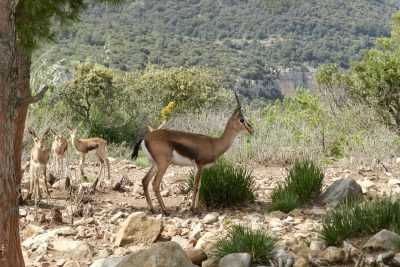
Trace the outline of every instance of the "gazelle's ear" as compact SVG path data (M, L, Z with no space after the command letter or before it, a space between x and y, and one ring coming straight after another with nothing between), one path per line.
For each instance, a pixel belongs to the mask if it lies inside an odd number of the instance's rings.
M35 131L30 127L28 127L28 132L32 135L34 139L36 138L37 140L37 136Z

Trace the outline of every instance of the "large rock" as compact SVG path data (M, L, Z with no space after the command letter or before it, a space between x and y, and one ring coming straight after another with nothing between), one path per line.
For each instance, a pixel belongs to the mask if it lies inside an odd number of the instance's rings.
M119 231L116 236L115 245L118 246L122 246L129 243L150 245L152 243L157 239L161 232L162 228L162 223L161 219L150 217L143 212L137 212L132 214L123 222Z
M207 232L198 240L195 246L196 249L200 249L204 251L207 254L214 249L216 243L218 242L219 238L217 234L216 233L208 232Z
M322 193L320 198L323 203L335 206L340 202L346 199L352 198L356 198L362 195L362 189L360 185L351 178L344 178L346 179L337 180L331 185Z
M115 267L125 258L123 257L111 257L109 258L99 259L94 262L90 267Z
M377 251L375 250L384 250L399 251L400 246L400 236L397 234L393 232L384 229L376 234L367 241L367 243L362 247L365 249Z
M197 267L193 265L183 250L177 243L173 242L160 242L162 243L157 243L148 249L139 251L126 256L122 259L120 263L115 266L117 267Z
M189 250L185 250L185 252L186 254L193 264L200 266L201 266L202 262L206 260L207 259L207 255L201 250L197 249L187 249Z
M92 250L87 242L83 241L73 240L64 238L61 238L57 239L52 242L52 246L54 250L62 253L66 256L70 258L77 259L90 259L92 256Z
M250 267L251 263L251 255L247 253L233 253L225 256L221 259L219 263L219 267Z

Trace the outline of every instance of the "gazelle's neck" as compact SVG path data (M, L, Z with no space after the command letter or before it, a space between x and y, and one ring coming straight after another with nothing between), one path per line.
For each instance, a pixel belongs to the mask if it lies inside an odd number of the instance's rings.
M219 156L226 152L232 145L236 137L239 133L234 129L231 127L229 121L228 122L223 133L217 140L216 147L215 145L216 153Z
M74 134L71 134L71 141L73 145L77 150L78 148L78 138L76 137L76 133L72 133Z

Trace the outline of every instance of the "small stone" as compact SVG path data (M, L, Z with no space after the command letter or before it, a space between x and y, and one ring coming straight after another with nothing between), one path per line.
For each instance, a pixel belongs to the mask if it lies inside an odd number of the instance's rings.
M221 267L250 267L251 263L251 255L247 253L233 253L225 256L221 259L218 266Z
M331 185L322 193L320 197L322 202L331 206L335 206L345 199L361 197L362 193L362 188L357 182L350 178L341 179L336 181Z
M201 249L207 253L214 249L215 244L217 243L219 239L218 235L215 234L217 233L207 232L197 241L195 248L197 249Z
M119 211L111 217L110 222L113 223L117 222L119 218L122 218L125 214L123 212Z
M342 263L345 259L345 253L343 249L331 246L326 249L321 253L319 258L329 263Z
M191 233L190 232L189 239L192 240L197 240L201 237L201 233L203 229L202 223L201 225L200 223L195 225L194 226Z
M312 240L310 243L310 250L315 251L321 251L325 249L326 247L326 243L324 241L320 240Z
M152 243L157 239L161 232L162 226L162 220L150 217L143 212L137 212L132 214L125 220L117 234L115 242L116 246L121 246L125 244L131 243L138 244L140 243L148 245Z
M79 263L75 261L68 261L62 266L65 267L81 267Z
M293 266L294 267L309 267L309 263L308 262L305 258L301 257L298 257L298 259L297 257Z
M201 267L218 267L218 259L214 258L210 258L202 262Z
M218 216L220 215L216 212L214 212L207 214L202 220L202 222L206 224L210 224L214 223L218 221Z

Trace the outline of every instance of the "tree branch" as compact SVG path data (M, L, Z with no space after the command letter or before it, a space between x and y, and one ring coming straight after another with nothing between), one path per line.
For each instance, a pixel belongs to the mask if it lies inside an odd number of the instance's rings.
M30 96L22 98L18 98L17 102L17 106L29 105L30 104L35 103L41 100L44 96L47 91L48 91L49 87L48 85L43 85L39 90L39 92L34 96Z

